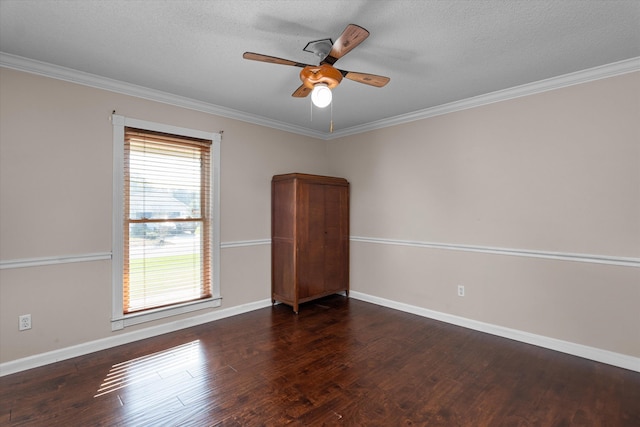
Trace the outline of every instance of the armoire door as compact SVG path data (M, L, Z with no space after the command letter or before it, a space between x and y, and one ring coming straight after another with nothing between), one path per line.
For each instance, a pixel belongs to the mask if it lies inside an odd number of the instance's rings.
M324 261L324 288L326 292L343 290L348 288L349 244L348 188L343 186L325 186L324 192L324 249L323 253Z
M300 182L298 194L299 212L298 223L298 245L299 249L298 256L298 295L301 300L325 292L325 233L324 224L325 220L324 189L325 185L305 182Z

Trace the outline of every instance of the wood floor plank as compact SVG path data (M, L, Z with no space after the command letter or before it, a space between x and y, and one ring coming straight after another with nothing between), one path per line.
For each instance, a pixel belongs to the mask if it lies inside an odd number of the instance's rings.
M557 352L465 329L340 296L332 296L303 305L297 316L286 306L275 306L0 378L0 425L13 426L377 426L585 426L640 427L640 374Z

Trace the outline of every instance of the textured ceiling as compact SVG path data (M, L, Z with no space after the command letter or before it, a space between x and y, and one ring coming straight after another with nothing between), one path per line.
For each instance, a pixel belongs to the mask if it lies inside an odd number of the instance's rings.
M290 96L299 85L299 68L243 60L243 52L250 51L306 63L318 63L314 55L302 50L309 41L338 37L349 22L368 29L372 35L337 63L338 68L391 77L390 84L380 89L345 79L334 91L333 119L336 132L488 93L631 58L640 57L640 1L539 0L533 1L461 1L397 0L383 1L229 0L142 0L124 1L0 0L0 53L44 62L176 95L318 134L328 133L331 108L312 111L309 98L299 99Z

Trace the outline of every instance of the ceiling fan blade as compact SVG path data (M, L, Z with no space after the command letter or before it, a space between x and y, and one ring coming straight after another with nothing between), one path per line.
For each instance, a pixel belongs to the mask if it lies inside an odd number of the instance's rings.
M311 93L312 89L309 88L303 84L298 88L294 92L292 95L294 97L298 97L302 98L307 96Z
M245 59L282 65L286 65L295 66L303 68L309 64L301 63L294 61L276 57L261 54L250 52L245 52L242 57Z
M365 29L355 24L349 24L333 45L331 50L325 59L320 63L322 64L327 63L332 65L340 58L345 55L357 46L369 36L369 32Z
M344 77L353 81L366 84L377 87L382 87L386 85L390 81L389 77L382 76L365 73L354 72L344 71L340 70Z

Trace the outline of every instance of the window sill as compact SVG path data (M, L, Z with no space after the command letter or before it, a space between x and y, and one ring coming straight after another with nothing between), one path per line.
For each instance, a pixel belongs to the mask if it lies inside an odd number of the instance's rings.
M220 296L208 299L195 301L169 307L166 307L134 314L126 315L118 319L113 319L111 322L112 331L122 330L127 327L143 323L161 319L182 314L204 309L218 307L222 304Z

